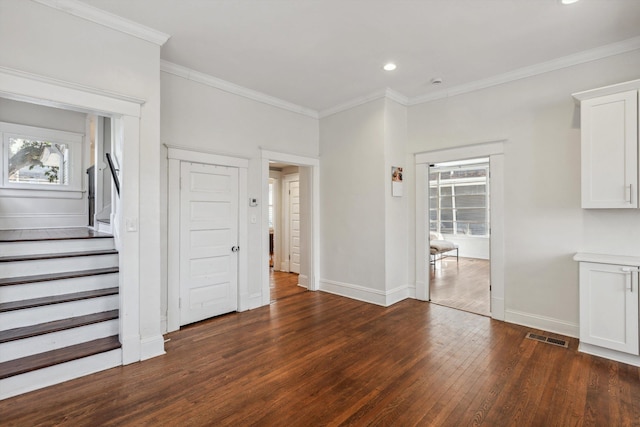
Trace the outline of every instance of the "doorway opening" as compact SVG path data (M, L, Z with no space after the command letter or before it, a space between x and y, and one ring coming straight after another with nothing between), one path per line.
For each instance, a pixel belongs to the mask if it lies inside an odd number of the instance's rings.
M269 243L269 278L270 302L307 291L307 286L300 279L302 253L309 250L304 246L306 241L301 235L304 220L301 214L301 204L305 203L309 193L301 188L300 181L301 169L306 167L274 162L269 162L269 192L268 201ZM305 174L306 169L301 172Z
M429 225L430 297L432 302L446 306L487 316L491 316L490 299L490 210L491 202L489 157L443 162L429 165Z

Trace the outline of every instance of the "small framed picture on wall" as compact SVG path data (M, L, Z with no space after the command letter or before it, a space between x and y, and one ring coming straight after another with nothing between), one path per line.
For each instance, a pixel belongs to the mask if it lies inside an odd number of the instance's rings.
M392 167L392 197L401 197L403 194L403 167Z

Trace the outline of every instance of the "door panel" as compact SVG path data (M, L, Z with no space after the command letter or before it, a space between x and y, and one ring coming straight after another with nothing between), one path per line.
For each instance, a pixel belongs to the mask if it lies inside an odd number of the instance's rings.
M238 232L238 172L236 168L182 162L181 167L180 261L180 324L183 325L237 310L237 267L238 259L237 252L232 252L232 247L237 246Z
M290 193L289 199L290 207L290 246L289 244L290 252L290 271L296 273L300 274L300 211L299 188L299 181L291 181L289 185Z

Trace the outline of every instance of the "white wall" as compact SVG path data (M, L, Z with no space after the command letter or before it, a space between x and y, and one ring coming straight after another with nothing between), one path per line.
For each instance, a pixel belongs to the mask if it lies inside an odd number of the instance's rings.
M46 197L47 192L37 191L42 197L23 197L34 192L19 190L20 196L16 197L16 190L0 190L0 229L86 226L88 221L87 192L66 193L65 198L59 198L61 193L55 192L49 192L54 197ZM66 131L84 135L86 123L86 114L6 99L0 97L0 122L4 122L50 129ZM80 188L86 190L87 176L85 172L87 167L86 155L82 155L83 162L80 166L83 183ZM87 144L83 144L82 148L86 154L88 148Z
M459 249L459 256L463 257L488 260L490 257L490 239L487 237L456 235L444 235L443 237L447 240L457 244Z
M640 253L640 211L584 210L580 208L580 131L576 120L577 110L570 93L639 78L640 52L636 51L474 92L414 106L409 109L409 151L414 153L506 138L504 159L505 165L505 288L506 320L577 335L578 313L578 265L571 260L574 253L581 250L634 256Z
M162 102L161 117L161 130L163 143L220 154L249 159L248 178L248 195L259 199L259 207L249 207L248 217L255 215L258 219L256 224L248 224L249 247L248 252L248 279L250 296L261 295L261 236L269 230L262 230L261 204L268 202L261 199L262 190L261 173L261 148L304 156L318 156L318 120L222 91L213 87L163 72L161 76ZM167 226L166 222L167 200L164 191L161 210L163 214L162 227L163 247L166 247ZM167 271L162 269L163 314L166 310ZM162 159L163 186L166 186L167 161ZM252 308L260 304L261 298L253 298ZM163 253L162 265L166 265L166 253Z
M369 301L371 291L385 292L385 211L386 207L385 192L385 182L390 179L391 170L387 171L384 155L384 123L385 99L380 99L321 119L320 126L321 169L320 186L321 205L320 210L322 240L320 252L321 258L320 285L322 289Z
M408 282L409 257L408 252L408 200L413 195L408 190L406 175L413 168L413 161L407 157L407 108L390 99L385 99L384 130L384 163L385 225L385 260L386 266L385 277L387 293L395 290L400 294L392 298L399 300L407 296L405 292ZM392 197L391 179L392 167L403 167L403 197Z
M160 100L160 46L32 1L1 1L0 6L0 62L2 66L75 84L145 100L139 122L139 152L143 161L139 161L139 170L122 171L137 179L123 178L123 186L137 181L139 175L139 188L131 189L137 200L125 207L130 218L137 226L137 236L131 235L132 247L136 253L123 254L132 265L127 270L133 274L127 280L139 283L140 309L140 337L143 359L163 352L163 342L160 333L160 231L159 222L160 144L159 140ZM137 156L138 147L129 148L124 140L124 152Z

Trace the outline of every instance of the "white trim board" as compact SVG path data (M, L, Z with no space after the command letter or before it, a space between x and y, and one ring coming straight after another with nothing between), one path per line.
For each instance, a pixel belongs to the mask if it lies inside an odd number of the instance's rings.
M353 299L372 304L387 307L405 299L415 297L415 287L408 285L402 285L386 291L374 289L358 285L325 279L320 279L320 290L329 293Z
M411 106L436 100L451 97L499 85L546 73L566 68L624 53L640 49L640 36L602 46L544 62L521 68L487 78L451 87L409 99L408 106Z
M0 96L9 99L86 113L91 112L104 116L119 115L125 115L139 118L141 114L141 107L146 100L66 81L0 66Z
M559 319L513 310L506 310L505 315L505 321L511 323L555 333L576 338L579 337L579 325L574 323L567 322Z
M159 31L127 19L95 7L89 5L77 0L32 0L41 4L87 20L152 43L161 46L165 44L171 36Z
M165 60L161 60L161 71L170 74L195 82L216 88L223 91L250 99L259 102L313 118L318 119L318 111L304 107L261 92L256 91L189 68Z

